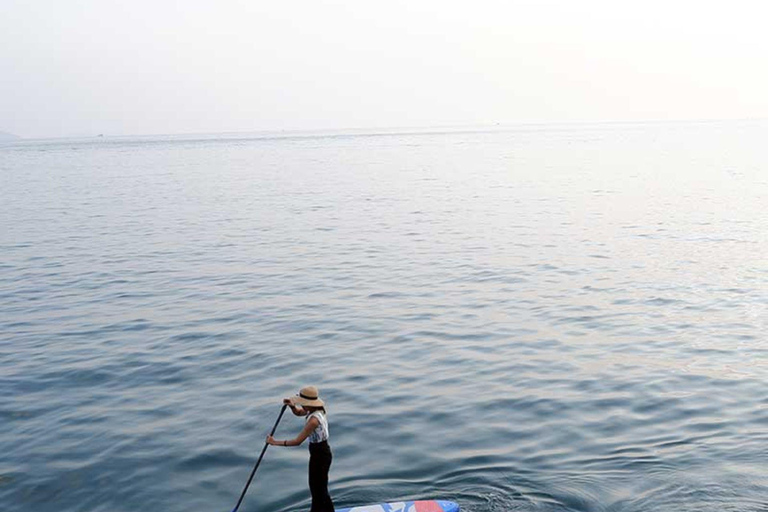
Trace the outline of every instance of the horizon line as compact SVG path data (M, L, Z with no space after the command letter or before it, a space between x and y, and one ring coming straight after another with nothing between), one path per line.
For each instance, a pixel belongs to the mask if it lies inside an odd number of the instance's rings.
M241 135L266 134L291 136L312 135L343 135L347 134L362 135L426 134L431 133L478 132L517 128L610 125L695 124L723 123L734 122L768 122L768 117L749 117L747 118L712 118L678 119L618 120L609 120L533 121L423 125L320 128L298 128L179 132L171 133L156 132L121 134L110 134L106 133L31 137L20 136L9 132L3 132L12 137L3 142L81 139L93 139L102 138L117 139L149 137L170 137L224 135Z

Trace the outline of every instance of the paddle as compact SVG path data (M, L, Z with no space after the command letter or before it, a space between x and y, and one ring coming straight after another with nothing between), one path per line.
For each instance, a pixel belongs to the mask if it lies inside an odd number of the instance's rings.
M258 459L241 494L237 503L232 512L236 512L241 504L247 491L249 486L253 479L256 471L259 466L264 455L269 445L265 442L264 446ZM287 406L288 405L283 405L281 409L280 413L276 421L270 434L273 437L280 421Z

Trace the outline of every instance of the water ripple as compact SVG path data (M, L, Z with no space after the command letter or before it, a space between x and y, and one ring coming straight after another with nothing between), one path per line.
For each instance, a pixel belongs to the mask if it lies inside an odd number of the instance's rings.
M0 500L8 511L228 510L235 502L278 411L280 398L305 383L318 383L329 404L334 454L330 488L338 505L435 497L458 500L466 511L768 511L768 389L766 187L765 125L578 127L474 133L320 137L203 137L19 143L2 146L0 314ZM305 449L270 449L242 509L286 512L308 507ZM299 431L301 421L287 416L278 429L279 438Z

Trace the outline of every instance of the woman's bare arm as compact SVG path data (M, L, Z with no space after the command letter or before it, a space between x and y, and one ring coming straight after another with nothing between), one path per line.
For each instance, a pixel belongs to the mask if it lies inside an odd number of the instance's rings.
M297 407L297 406L293 404L292 399L288 398L283 399L283 403L289 407L294 415L297 416L305 416L307 415L307 411L301 407Z
M276 440L271 435L267 436L266 442L271 445L286 446L298 446L302 444L307 437L311 434L313 430L319 426L319 420L313 416L306 423L302 430L296 438L289 440Z

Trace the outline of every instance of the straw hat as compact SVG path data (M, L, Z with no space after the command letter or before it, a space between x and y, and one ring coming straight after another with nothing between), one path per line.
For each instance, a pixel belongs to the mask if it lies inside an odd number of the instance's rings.
M292 397L292 402L294 405L298 405L314 407L324 407L324 402L319 397L319 390L314 386L308 386L301 389L299 393L294 397Z

